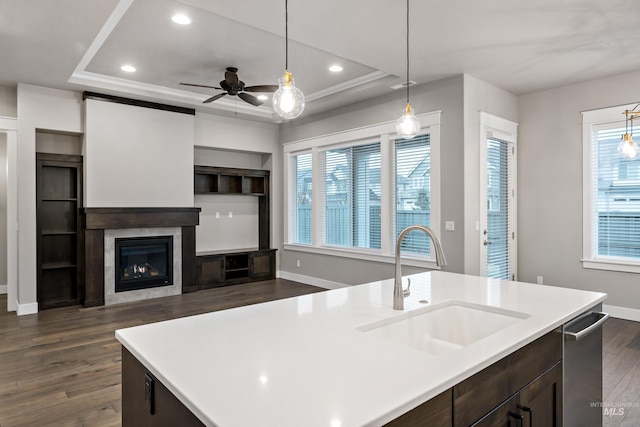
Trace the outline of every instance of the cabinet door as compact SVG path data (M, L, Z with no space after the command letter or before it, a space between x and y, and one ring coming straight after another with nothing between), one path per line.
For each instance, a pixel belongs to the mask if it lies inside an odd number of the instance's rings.
M523 389L519 395L519 404L520 412L529 422L524 424L534 427L560 427L562 424L562 364L561 361Z
M225 269L224 256L203 256L201 257L197 257L197 274L198 286L201 288L208 288L225 281Z
M422 404L392 421L384 425L384 427L428 426L431 427L450 427L453 425L452 420L452 389L450 389Z
M252 278L263 278L268 279L273 278L274 274L274 253L271 251L261 251L261 252L250 253L250 274Z
M472 427L523 427L524 417L518 410L518 396L516 395L493 410L485 416L473 424Z

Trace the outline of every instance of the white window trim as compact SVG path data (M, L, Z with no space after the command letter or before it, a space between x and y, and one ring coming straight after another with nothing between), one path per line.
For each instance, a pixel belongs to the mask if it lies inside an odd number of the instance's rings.
M291 164L291 157L311 150L313 154L313 171L312 228L313 237L311 246L294 243L288 227L296 206L290 202L289 182L284 183L285 200L289 201L284 222L285 238L284 249L390 263L395 261L394 255L395 245L382 239L380 250L357 248L339 248L324 245L324 233L321 232L323 225L318 223L321 201L319 197L323 191L322 165L320 163L320 152L335 147L353 146L375 138L381 143L381 177L390 177L381 183L384 195L381 203L387 198L386 208L381 213L387 212L386 219L384 213L381 223L381 236L393 236L390 201L393 196L391 192L393 183L392 174L392 140L397 138L394 121L386 122L324 135L283 144L284 164L288 166ZM440 184L440 132L441 110L418 115L421 125L421 133L430 133L431 157L431 199L433 207L431 213L431 228L437 236L441 237L440 216L441 197ZM437 269L434 258L418 258L403 255L403 259L409 260L404 264L433 269ZM291 178L291 173L285 172L285 176Z
M634 273L640 273L640 262L628 261L618 258L596 256L595 243L592 238L593 234L592 226L594 191L591 185L592 179L592 172L596 166L592 157L593 142L592 137L594 129L598 125L618 123L624 128L624 111L633 109L638 103L582 112L582 132L583 150L583 255L582 262L583 268Z

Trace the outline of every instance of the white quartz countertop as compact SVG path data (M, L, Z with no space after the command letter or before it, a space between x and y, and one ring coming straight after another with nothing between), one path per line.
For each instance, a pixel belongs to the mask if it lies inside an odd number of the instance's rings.
M206 425L215 426L332 427L379 426L401 415L543 335L604 300L607 294L434 271L411 276L411 295L405 299L405 312L392 310L393 280L388 280L276 301L145 325L116 331L116 338L188 408ZM435 305L449 303L453 301L482 305L524 314L524 318L505 328L467 346L443 355L434 355L406 345L397 344L362 331L360 327Z

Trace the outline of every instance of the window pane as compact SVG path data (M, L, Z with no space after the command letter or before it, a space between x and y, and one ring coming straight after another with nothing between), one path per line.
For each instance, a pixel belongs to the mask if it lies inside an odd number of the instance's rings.
M426 226L430 226L430 161L431 157L430 152L429 134L418 136L410 140L399 140L395 141L396 201L396 212L395 216L396 230L395 235L396 239L403 229L414 224ZM430 242L427 234L417 231L412 231L404 239L402 245L402 252L430 256Z
M325 178L326 182L325 207L325 242L330 245L380 249L380 143L375 143L360 146L325 151Z
M295 221L296 225L294 243L312 244L312 205L312 154L303 154L294 157L295 181L296 207L296 217Z
M593 227L598 256L640 259L640 161L624 158L617 151L617 146L620 141L621 136L625 131L624 127L594 131L594 148L593 152L596 156L597 178L596 197L597 203L594 210ZM636 127L632 130L637 134L640 128Z

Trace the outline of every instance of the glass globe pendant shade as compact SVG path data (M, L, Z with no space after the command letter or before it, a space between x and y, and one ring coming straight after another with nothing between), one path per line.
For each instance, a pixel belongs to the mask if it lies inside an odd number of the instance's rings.
M617 147L618 153L627 158L631 159L635 159L638 155L639 151L638 147L629 133L625 133L622 137L620 142Z
M413 110L408 102L404 114L397 120L395 128L398 135L402 138L406 139L410 139L414 137L419 133L420 129L420 124L418 118L414 115Z
M305 105L304 95L301 90L295 87L294 80L291 73L286 71L283 77L279 79L279 88L274 94L272 100L274 110L279 116L285 119L293 119L299 116L304 109Z

